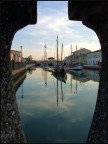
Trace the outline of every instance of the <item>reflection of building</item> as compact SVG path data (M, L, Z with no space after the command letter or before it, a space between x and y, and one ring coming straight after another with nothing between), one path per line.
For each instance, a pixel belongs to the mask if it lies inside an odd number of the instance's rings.
M12 81L15 83L13 85L15 89L16 92L21 85L22 83L23 85L23 82L26 78L26 71L20 78L15 81Z
M99 72L97 71L92 71L88 70L87 73L87 78L91 80L99 82Z
M77 77L79 76L73 76L73 80L74 78L76 80L77 78L77 81L84 83L90 80L85 76Z
M101 50L96 50L98 51L91 52L87 54L87 64L90 65L96 65L102 62L102 57Z
M77 78L77 81L84 83L90 80L96 81L99 82L99 71L85 70L83 70L83 75L79 76L74 75L73 73L72 76L73 74L73 79L76 80Z

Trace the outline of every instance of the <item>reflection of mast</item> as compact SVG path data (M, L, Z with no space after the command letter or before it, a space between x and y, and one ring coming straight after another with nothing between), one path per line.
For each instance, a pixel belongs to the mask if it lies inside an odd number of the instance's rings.
M47 71L44 71L45 76L44 74L45 83L45 86L47 86Z
M22 97L21 97L23 100L23 81L22 84Z
M76 94L77 92L77 75L76 77Z
M57 80L57 107L58 105L58 78Z
M71 94L72 92L72 75L70 75L71 77Z
M62 80L61 83L61 91L62 101L63 103L63 93L62 84Z

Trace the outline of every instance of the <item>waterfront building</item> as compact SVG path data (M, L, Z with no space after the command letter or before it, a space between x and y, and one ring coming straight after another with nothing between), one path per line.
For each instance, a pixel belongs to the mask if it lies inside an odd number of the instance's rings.
M10 61L14 60L14 62L21 62L22 60L22 52L21 51L11 50L10 53Z
M17 69L23 66L23 59L22 52L21 51L11 50L10 52L10 56L11 66L13 70L16 69Z
M81 48L78 50L73 52L72 57L73 64L74 63L78 63L76 62L80 63L87 64L87 53L90 53L91 51L85 48Z
M87 64L87 53L90 53L91 51L85 48L80 48L79 50L72 52L72 55L65 57L64 60L65 61L67 65L73 64L79 62L80 63Z
M90 65L100 65L98 64L102 62L102 57L101 50L97 50L92 52L91 52L87 54L87 64Z

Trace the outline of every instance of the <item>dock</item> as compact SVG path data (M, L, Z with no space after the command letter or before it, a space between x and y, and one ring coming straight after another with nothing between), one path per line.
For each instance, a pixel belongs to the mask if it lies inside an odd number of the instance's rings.
M26 73L28 69L35 66L35 64L29 64L25 66L18 69L12 70L12 77L14 85L16 85L22 78Z
M36 65L34 64L29 64L25 66L20 68L21 69L18 69L12 70L12 76L14 76L19 73L23 71L27 70L32 67Z

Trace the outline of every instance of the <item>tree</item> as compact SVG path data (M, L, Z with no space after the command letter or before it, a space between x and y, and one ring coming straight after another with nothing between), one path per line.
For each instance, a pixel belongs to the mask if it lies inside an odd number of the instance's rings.
M29 54L28 59L29 63L31 63L33 59L31 54L30 56Z

